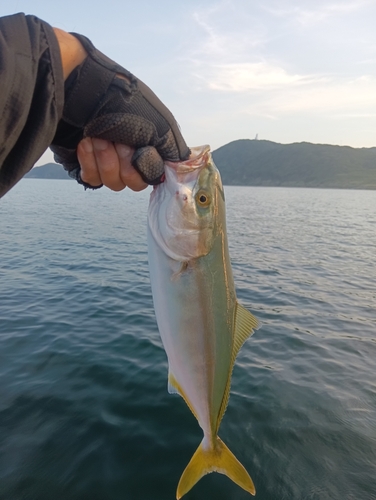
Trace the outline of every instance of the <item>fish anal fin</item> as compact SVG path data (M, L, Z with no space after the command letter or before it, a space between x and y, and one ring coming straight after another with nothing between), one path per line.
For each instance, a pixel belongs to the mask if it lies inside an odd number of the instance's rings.
M240 462L236 458L217 435L213 446L208 449L204 448L204 439L201 443L181 476L178 486L176 496L178 500L184 495L205 475L212 472L217 472L226 475L237 484L252 495L255 495L255 488L252 480L248 473Z
M169 372L168 379L168 390L169 394L180 394L179 391L177 382L175 378L171 372Z
M235 318L233 346L231 362L227 384L225 389L219 414L217 424L216 430L218 433L219 426L227 407L229 399L231 384L232 373L237 355L242 346L249 336L251 336L261 325L258 319L250 313L250 312L237 302L235 310Z
M198 421L198 418L195 412L191 403L178 382L172 372L170 370L168 377L168 392L171 394L178 394L182 397L189 408L193 414L196 418Z

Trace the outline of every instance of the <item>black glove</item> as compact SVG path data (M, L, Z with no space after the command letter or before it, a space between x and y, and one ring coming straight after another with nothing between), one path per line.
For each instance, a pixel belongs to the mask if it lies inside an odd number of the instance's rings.
M65 84L65 103L63 113L51 146L56 161L62 164L71 176L86 187L96 188L102 186L91 186L82 181L76 151L78 144L83 137L95 137L127 145L136 149L132 159L132 164L147 184L160 184L164 171L164 161L180 161L188 159L190 152L183 138L176 121L171 113L148 87L126 70L97 50L86 37L74 33L89 54L85 61L72 72ZM122 75L126 80L117 76Z

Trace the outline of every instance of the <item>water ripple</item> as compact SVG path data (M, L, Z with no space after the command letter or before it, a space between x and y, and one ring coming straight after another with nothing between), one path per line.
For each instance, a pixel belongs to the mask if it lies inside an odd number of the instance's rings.
M181 398L167 395L167 363L155 322L147 267L146 232L147 193L82 192L73 182L24 180L2 202L0 262L0 500L16 500L124 500L174 499L177 482L203 434ZM243 347L234 370L230 402L219 434L251 473L260 500L376 500L376 370L376 307L374 251L376 244L375 192L226 187L229 241L239 300L260 318L263 325ZM203 478L186 496L187 500L207 498L243 500L250 497L226 478L215 474Z

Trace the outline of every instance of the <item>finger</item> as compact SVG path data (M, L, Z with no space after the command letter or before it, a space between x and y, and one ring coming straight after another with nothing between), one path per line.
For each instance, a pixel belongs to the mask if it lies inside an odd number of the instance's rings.
M172 161L187 160L190 154L190 151L180 131L179 126L174 117L167 107L163 104L150 88L138 79L138 87L143 95L153 108L157 110L170 125L170 131L165 135L164 139L165 145L158 151L163 159Z
M154 147L150 146L146 146L136 150L132 158L132 163L135 168L140 174L143 180L149 184L154 185L160 183L162 178L164 174L164 162L162 158Z
M84 182L93 186L98 186L102 184L98 169L91 138L85 138L78 144L77 151L77 155L81 168L81 178Z
M131 163L131 161L134 151L134 149L122 144L115 143L115 148L119 157L120 163L120 176L125 185L134 191L140 191L146 188L148 185L141 177L139 173L135 170Z
M101 181L107 187L115 191L119 191L125 188L126 184L122 180L120 176L120 161L114 145L110 142L106 140L96 138L92 138L92 142L94 147L94 153Z

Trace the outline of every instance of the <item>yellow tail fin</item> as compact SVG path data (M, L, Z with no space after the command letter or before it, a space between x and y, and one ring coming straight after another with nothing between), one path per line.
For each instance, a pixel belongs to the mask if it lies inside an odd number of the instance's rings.
M203 445L203 440L184 471L180 479L177 490L177 500L178 500L184 495L205 475L212 472L218 472L226 475L233 481L252 495L255 495L255 488L252 480L246 470L217 435L214 447L206 450Z

